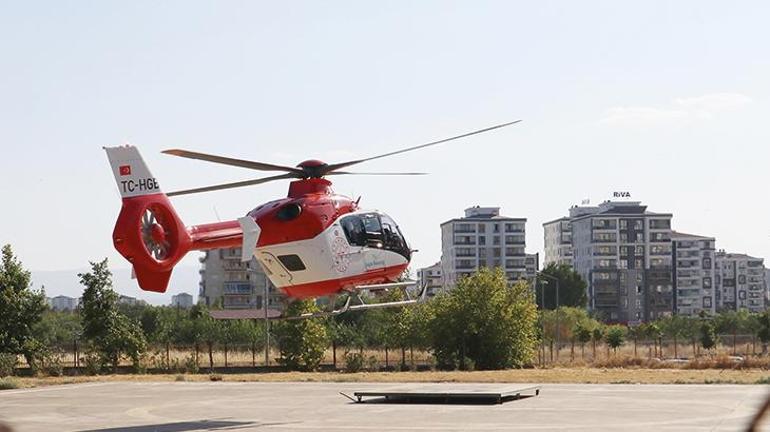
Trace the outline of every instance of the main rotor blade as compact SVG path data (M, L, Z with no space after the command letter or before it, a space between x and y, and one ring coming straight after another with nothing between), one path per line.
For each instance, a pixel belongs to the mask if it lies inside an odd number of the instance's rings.
M420 145L367 158L327 165L322 171L324 175L328 175L333 171L363 162L386 157L411 151L439 144L458 139L513 125L521 121L521 120L514 121L489 127L460 135Z
M428 175L428 173L422 172L362 172L333 171L326 174L327 175L371 175L378 176L382 175L387 176L397 176L404 175L408 176L419 175Z
M285 174L274 176L251 180L242 181L209 186L172 192L167 194L167 196L175 196L182 195L205 192L227 189L248 186L260 184L276 180L296 178L301 178L301 177L292 173Z
M216 163L246 168L263 171L282 171L305 175L302 170L298 168L284 166L254 161L245 160L226 157L189 151L181 149L171 149L162 151L162 153L186 158L206 161Z

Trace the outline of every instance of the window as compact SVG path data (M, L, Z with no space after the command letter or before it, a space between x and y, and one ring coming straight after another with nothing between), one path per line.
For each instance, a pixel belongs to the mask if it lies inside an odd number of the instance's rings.
M666 219L651 219L649 223L651 229L670 229L670 220Z
M340 223L350 246L366 246L366 230L362 219L356 215L351 215L342 219Z
M306 268L304 264L298 255L294 254L290 255L279 255L277 258L283 265L288 271L294 272L306 270Z
M409 259L412 254L400 230L393 220L385 214L369 213L358 215L349 215L341 219L340 224L350 245L363 247L382 248L399 254ZM474 244L470 236L459 236L455 238L455 244Z

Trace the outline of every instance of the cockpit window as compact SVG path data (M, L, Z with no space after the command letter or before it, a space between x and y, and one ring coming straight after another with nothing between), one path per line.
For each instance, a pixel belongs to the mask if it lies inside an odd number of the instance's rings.
M411 253L405 240L400 230L394 221L388 215L380 214L383 235L383 239L386 249L394 251L404 256L408 259Z
M340 222L349 244L353 246L366 246L366 229L363 220L357 215L351 215L343 218Z
M386 249L397 253L409 259L411 254L405 240L398 227L392 219L386 215L375 213L364 213L366 214L344 216L340 222L349 244L357 246Z

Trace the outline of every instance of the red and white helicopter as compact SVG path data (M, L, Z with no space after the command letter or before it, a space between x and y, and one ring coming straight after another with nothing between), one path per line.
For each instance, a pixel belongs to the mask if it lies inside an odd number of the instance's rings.
M113 242L117 251L131 263L140 287L146 291L165 292L174 266L188 251L241 247L243 262L256 257L272 283L292 299L348 294L344 307L325 314L337 314L348 310L402 305L419 301L424 295L424 286L418 297L399 302L350 305L351 295L363 289L373 290L415 285L415 281L397 282L408 266L413 252L395 221L383 212L360 209L357 201L334 193L327 175L419 175L425 173L352 173L342 169L368 161L411 151L513 125L519 120L372 157L330 164L317 160L307 160L294 167L231 158L176 149L163 151L164 154L263 171L278 171L282 174L257 179L190 189L164 194L134 145L105 148L122 198L122 207L113 232ZM254 185L282 179L292 179L287 197L261 204L240 219L185 227L167 197Z

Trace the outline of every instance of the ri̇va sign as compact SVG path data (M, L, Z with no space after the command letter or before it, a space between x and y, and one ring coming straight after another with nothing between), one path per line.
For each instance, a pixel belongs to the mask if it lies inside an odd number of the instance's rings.
M631 196L630 192L626 191L616 191L614 192L613 193L613 198L631 198Z

